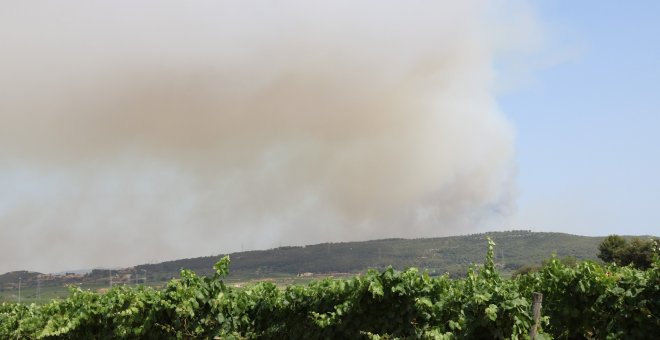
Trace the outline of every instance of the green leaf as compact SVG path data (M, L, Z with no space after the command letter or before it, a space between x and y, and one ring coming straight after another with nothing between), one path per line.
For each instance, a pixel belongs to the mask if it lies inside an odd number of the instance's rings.
M222 277L228 275L229 271L230 260L229 256L225 256L219 260L214 266L215 271L216 275Z
M494 304L490 304L489 307L486 308L485 311L486 316L492 321L495 321L497 318L498 307L495 305Z

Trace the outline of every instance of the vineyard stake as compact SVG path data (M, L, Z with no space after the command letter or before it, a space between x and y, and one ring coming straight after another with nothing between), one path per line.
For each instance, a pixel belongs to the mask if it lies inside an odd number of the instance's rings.
M537 330L540 323L541 310L543 294L536 292L534 292L533 295L532 313L533 313L534 324L530 330L530 338L533 340L537 337Z

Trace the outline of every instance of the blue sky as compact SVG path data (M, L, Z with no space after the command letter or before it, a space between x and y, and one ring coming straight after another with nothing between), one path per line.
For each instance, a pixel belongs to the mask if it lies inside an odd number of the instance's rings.
M534 69L524 85L500 95L499 105L515 126L517 136L516 147L517 151L519 200L515 225L536 230L549 230L591 235L616 234L659 234L660 226L660 133L660 68L660 23L657 19L660 12L660 1L619 2L615 1L546 1L536 3L536 10L546 30L548 46L535 57L542 59L553 54L567 54L561 51L577 51L564 60L550 67Z

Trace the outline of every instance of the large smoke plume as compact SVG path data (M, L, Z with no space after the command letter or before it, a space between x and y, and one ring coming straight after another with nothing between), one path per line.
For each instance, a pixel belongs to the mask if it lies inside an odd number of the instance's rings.
M434 236L469 232L506 216L512 205L513 136L511 128L497 108L493 93L493 56L502 40L494 34L502 24L486 2L304 1L79 1L48 2L18 1L4 3L0 12L0 255L2 271L23 268L42 270L128 264L290 244L396 237Z

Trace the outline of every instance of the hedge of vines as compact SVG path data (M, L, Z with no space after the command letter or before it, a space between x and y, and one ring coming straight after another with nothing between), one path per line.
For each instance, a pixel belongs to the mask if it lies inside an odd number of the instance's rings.
M446 276L432 277L413 268L400 272L389 269L379 272L374 271L349 279L328 279L304 285L292 285L282 289L269 282L258 283L245 288L231 288L221 280L229 271L229 258L224 258L214 266L215 274L211 277L202 277L183 269L180 279L171 280L164 289L116 287L104 294L72 288L70 298L41 305L0 304L0 339L325 339L383 339L406 338L437 339L525 339L532 325L531 300L533 291L544 294L539 338L582 339L647 339L660 336L660 261L656 255L652 268L646 270L585 262L570 268L554 258L538 271L512 279L504 279L496 272L493 261L493 244L489 239L489 250L484 266L471 268L464 279L451 279Z

